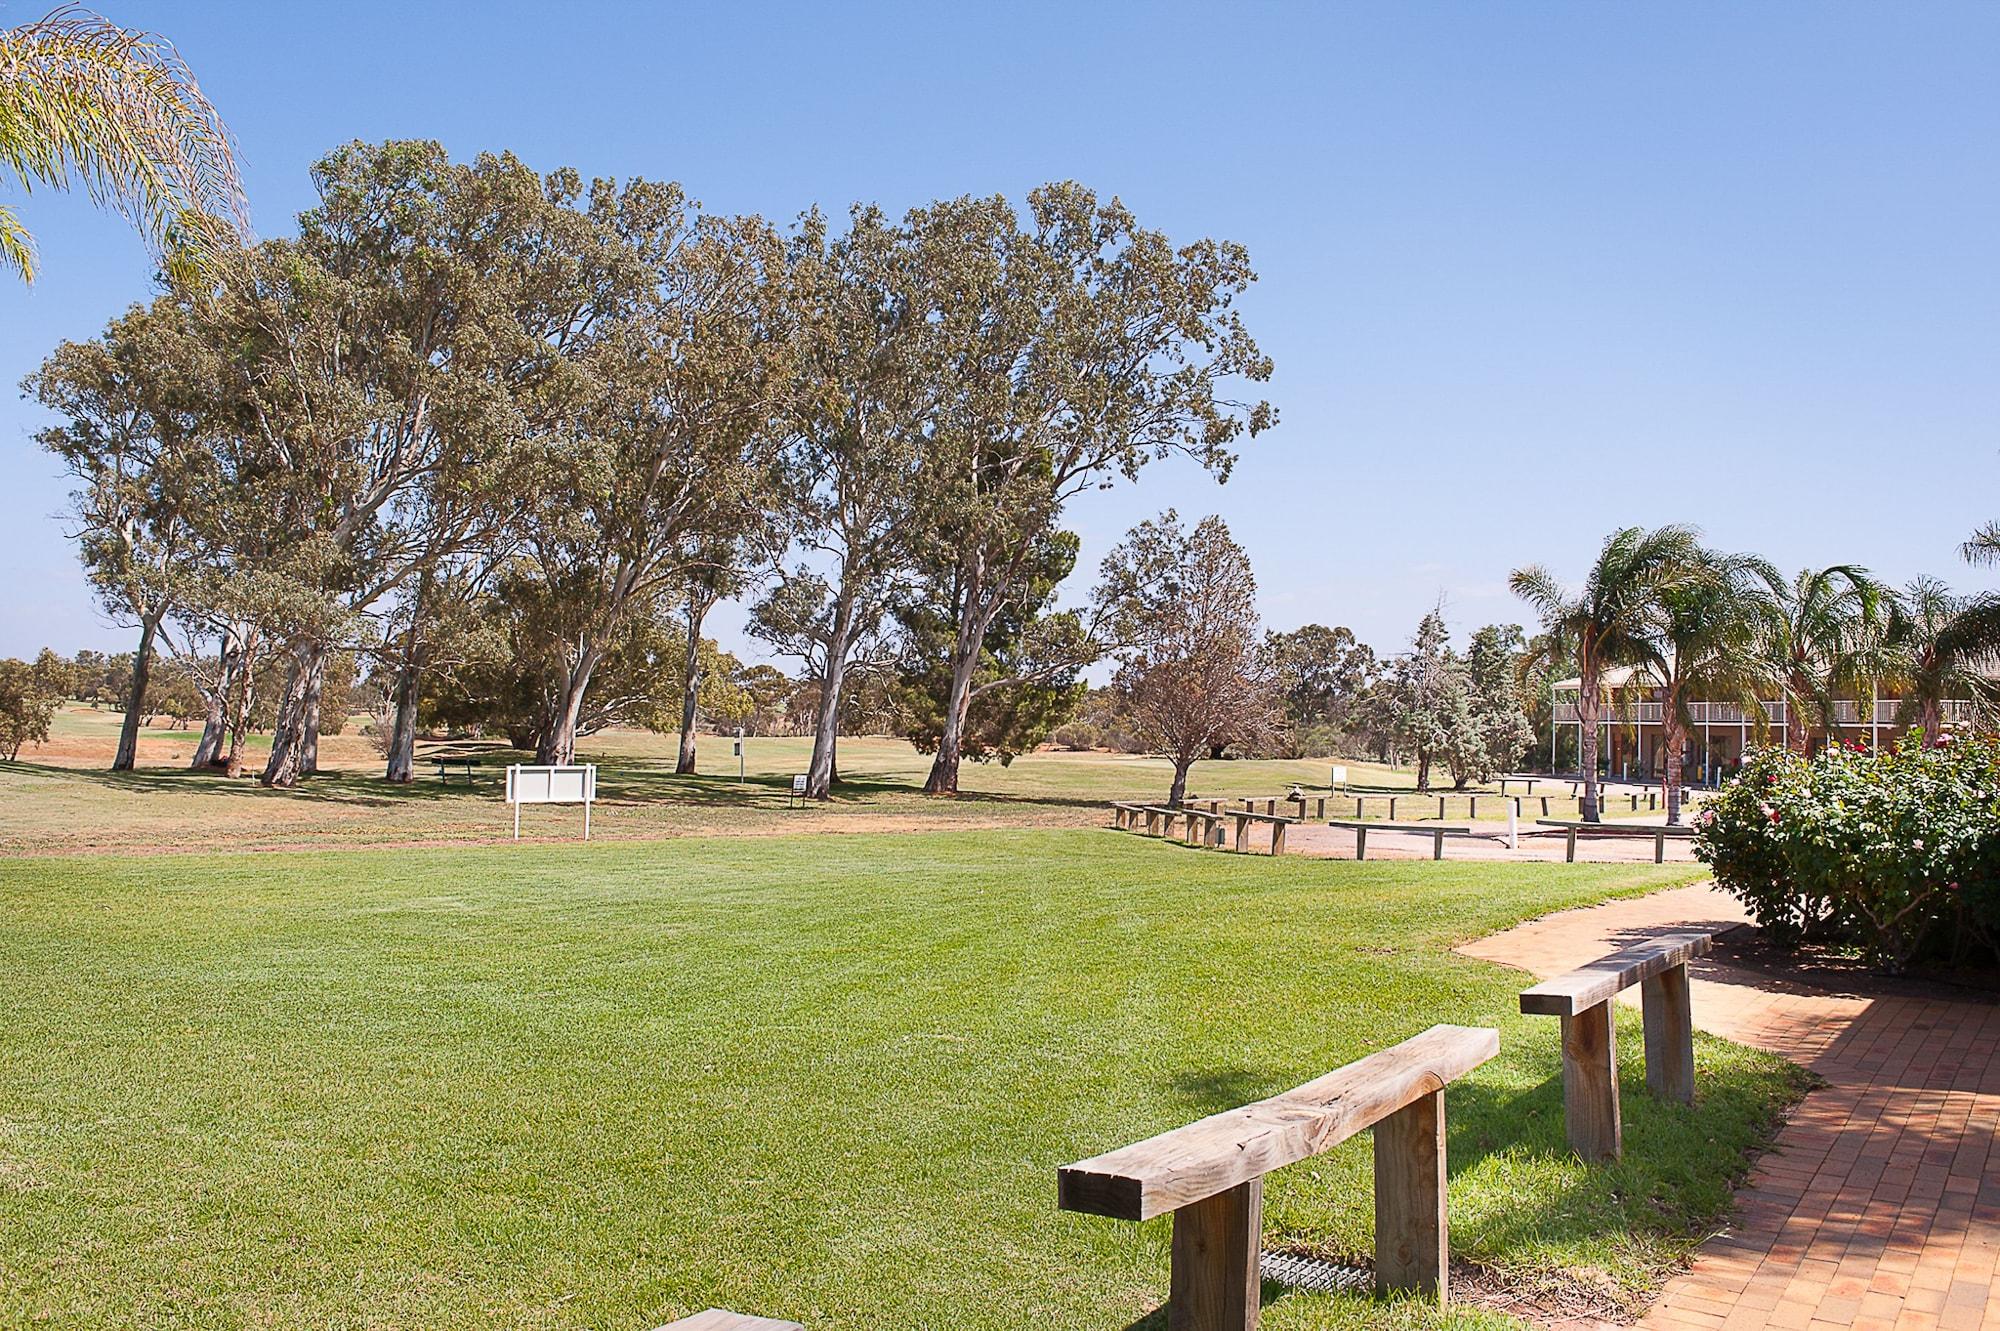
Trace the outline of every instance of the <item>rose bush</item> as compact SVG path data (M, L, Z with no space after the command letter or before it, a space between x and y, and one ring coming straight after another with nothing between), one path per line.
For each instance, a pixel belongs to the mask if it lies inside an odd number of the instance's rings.
M1754 921L1781 945L1817 938L1852 944L1889 969L1901 970L1916 960L1962 962L1980 950L1992 961L2000 931L2000 740L1961 737L1928 749L1914 733L1893 749L1872 754L1860 746L1833 745L1811 760L1777 748L1758 752L1695 819L1695 853L1713 868L1718 883L1744 901Z

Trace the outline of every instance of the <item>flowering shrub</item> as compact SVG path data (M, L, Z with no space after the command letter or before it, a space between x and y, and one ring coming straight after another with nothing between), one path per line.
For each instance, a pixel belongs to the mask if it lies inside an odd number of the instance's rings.
M1992 738L1955 738L1927 750L1916 733L1892 750L1870 754L1862 745L1834 746L1811 760L1777 748L1758 752L1695 819L1697 856L1713 867L1718 883L1742 899L1756 923L1782 945L1813 937L1851 943L1888 968L1900 970L1914 960L1963 960L1969 948L1980 946L1992 957L2000 930L2000 743Z

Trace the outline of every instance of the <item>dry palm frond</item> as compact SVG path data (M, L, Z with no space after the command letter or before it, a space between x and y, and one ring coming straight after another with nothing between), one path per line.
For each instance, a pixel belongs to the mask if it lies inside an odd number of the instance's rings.
M27 191L39 185L62 189L79 180L95 202L119 211L160 253L170 277L180 280L202 273L218 250L247 230L247 212L230 135L173 46L153 34L127 31L86 10L67 4L41 19L0 31L0 167L10 169ZM32 279L35 253L16 216L0 215L0 262Z

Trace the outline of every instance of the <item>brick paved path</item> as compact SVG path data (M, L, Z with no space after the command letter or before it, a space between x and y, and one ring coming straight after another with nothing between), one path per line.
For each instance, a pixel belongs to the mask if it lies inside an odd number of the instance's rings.
M1859 996L1725 963L1701 963L1691 987L1696 1024L1725 1037L1782 1054L1816 1071L1829 1085L1809 1095L1738 1195L1740 1213L1730 1230L1703 1246L1691 1270L1671 1281L1643 1325L1676 1331L1744 1331L1765 1326L1797 1331L1913 1331L1918 1328L1963 1331L2000 1323L2000 1155L1993 1146L2000 1127L2000 1005L1929 997ZM1545 975L1574 967L1620 944L1676 925L1733 923L1743 918L1732 898L1698 886L1551 916L1469 945L1462 951Z

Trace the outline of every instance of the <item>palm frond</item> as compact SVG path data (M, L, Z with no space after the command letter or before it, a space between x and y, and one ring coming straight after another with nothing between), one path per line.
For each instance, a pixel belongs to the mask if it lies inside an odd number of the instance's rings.
M161 256L170 275L189 276L204 270L211 256L249 230L233 140L173 45L152 34L127 30L75 5L64 5L43 18L0 32L0 162L30 191L38 184L60 189L79 182L94 201L125 216Z
M1970 539L1961 546L1961 556L1969 562L1977 565L1990 566L2000 562L2000 522L1989 522L1976 530Z
M0 204L0 265L14 270L26 281L32 282L35 274L37 257L33 240L12 209Z

